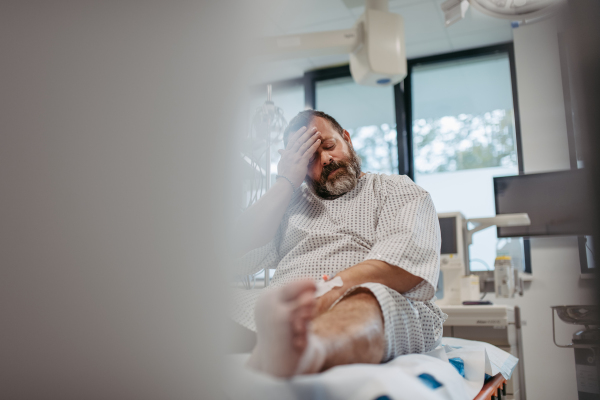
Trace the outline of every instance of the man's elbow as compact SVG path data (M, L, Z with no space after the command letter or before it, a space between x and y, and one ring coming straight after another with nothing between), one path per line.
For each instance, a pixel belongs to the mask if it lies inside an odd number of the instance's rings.
M424 280L423 278L410 274L409 273L409 277L406 278L403 283L402 287L402 291L398 291L402 294L408 292L416 287L421 284Z

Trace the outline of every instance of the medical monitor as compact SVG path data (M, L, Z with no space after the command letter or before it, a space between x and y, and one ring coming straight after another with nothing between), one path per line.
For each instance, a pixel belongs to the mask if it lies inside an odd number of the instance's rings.
M507 237L561 235L591 235L593 227L589 202L590 194L586 181L585 170L580 169L555 172L494 178L494 183L496 214L519 213L528 213L532 225L498 228L498 237Z
M460 264L467 273L468 271L468 253L465 241L466 227L466 220L460 212L453 212L449 213L438 213L441 236L441 266L452 264Z
M454 217L444 217L439 219L440 228L442 240L441 247L441 254L454 254L458 253L458 244L457 242L458 238L456 229L457 223L457 219Z

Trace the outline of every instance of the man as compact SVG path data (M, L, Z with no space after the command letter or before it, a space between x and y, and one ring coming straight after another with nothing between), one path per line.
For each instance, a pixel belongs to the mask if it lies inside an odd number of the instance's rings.
M237 305L232 318L243 326L257 332L257 342L248 364L252 368L280 377L319 372L337 365L356 363L381 363L401 354L426 352L438 345L442 335L442 325L446 316L432 303L439 272L440 235L437 215L429 194L405 176L361 173L360 161L353 148L350 136L330 115L307 109L292 119L284 134L285 149L278 165L278 179L265 195L241 216L236 240L241 253L240 266L245 273L252 273L266 267L277 269L268 289L238 292L235 296ZM341 278L343 284L315 299L315 280L321 281L324 275Z

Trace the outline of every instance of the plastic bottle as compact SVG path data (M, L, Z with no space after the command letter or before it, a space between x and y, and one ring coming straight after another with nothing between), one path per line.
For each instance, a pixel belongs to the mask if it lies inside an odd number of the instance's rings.
M497 298L508 298L513 297L515 292L514 273L514 267L510 256L503 255L501 256L497 256L494 264L495 268L494 272L495 292Z

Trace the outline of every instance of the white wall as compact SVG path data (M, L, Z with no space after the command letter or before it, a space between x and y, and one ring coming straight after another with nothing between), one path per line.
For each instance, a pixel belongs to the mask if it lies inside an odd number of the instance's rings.
M579 279L579 257L576 237L558 237L554 238L535 238L531 240L531 254L533 281L523 297L509 300L493 300L497 303L520 305L525 323L523 330L525 373L528 400L562 399L576 399L577 395L573 350L557 348L553 343L550 305L593 304L593 282ZM569 160L556 25L554 19L531 24L514 29L514 40L524 165L525 173L533 173L569 169ZM558 340L565 343L571 339L571 333L580 328L566 325L558 321Z
M546 172L554 170L570 169L567 137L566 132L566 125L557 34L556 21L552 19L516 28L513 33L517 75L518 95L521 123L524 168L526 173Z

